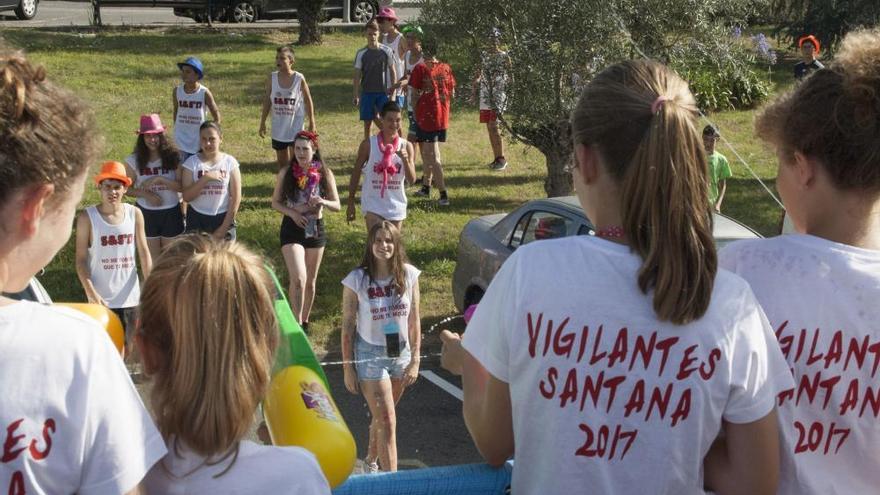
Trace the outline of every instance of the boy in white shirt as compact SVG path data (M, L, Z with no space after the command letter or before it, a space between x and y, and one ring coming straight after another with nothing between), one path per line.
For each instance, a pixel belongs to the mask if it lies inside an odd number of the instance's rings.
M125 166L121 162L109 161L104 163L95 178L101 197L101 204L85 208L77 217L76 254L76 264L77 274L85 292L88 302L108 307L119 316L125 329L126 351L131 351L131 333L135 327L135 311L139 302L140 284L135 257L137 253L144 279L150 274L152 261L145 234L143 216L140 210L132 205L123 202L124 194L133 182L126 174Z
M203 63L197 57L189 57L184 61L178 63L182 82L172 90L174 129L174 139L181 153L181 163L200 150L199 131L201 126L206 120L207 112L210 111L214 122L219 124L221 120L219 109L212 94L208 88L200 83L204 75Z

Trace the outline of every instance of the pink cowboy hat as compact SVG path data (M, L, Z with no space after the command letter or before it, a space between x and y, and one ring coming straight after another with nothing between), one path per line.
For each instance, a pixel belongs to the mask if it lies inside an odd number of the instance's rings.
M147 115L142 115L140 118L140 127L137 133L140 134L157 134L165 132L165 129L161 122L159 115L155 113Z

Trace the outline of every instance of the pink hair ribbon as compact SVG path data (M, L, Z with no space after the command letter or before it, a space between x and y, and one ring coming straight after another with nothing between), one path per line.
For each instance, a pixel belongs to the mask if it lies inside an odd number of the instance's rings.
M671 101L671 98L662 95L657 97L651 105L651 113L656 114L659 110L663 103L667 101Z

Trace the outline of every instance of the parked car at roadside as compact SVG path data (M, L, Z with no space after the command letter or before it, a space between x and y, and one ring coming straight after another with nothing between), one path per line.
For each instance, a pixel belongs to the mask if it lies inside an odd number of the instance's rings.
M194 0L99 0L100 7L143 7L172 8L176 16L191 18L198 22L206 22L210 6L212 21L222 21L240 23L248 23L263 19L295 19L302 0L209 0ZM379 0L350 0L350 18L352 22L365 23L372 19L379 11ZM327 19L343 18L344 0L327 0L323 8ZM0 2L7 2L12 0L0 0ZM36 2L38 0L19 0Z
M13 10L16 16L20 20L29 20L34 18L38 10L39 0L0 0L0 11L4 11Z
M538 199L527 202L509 214L500 213L476 218L466 224L459 238L457 261L452 280L452 286L454 302L459 311L464 311L468 306L478 303L492 279L503 263L519 246L539 240L578 235L594 235L594 229L577 200L574 196L556 198ZM715 212L713 231L716 246L720 248L735 240L762 237L756 232L731 218Z
M228 4L224 19L228 22L254 22L261 19L296 19L301 0L231 0ZM350 0L350 21L358 23L366 23L376 15L379 9L378 0ZM343 19L344 0L326 0L323 9L327 19L338 18ZM175 14L179 15L175 10Z

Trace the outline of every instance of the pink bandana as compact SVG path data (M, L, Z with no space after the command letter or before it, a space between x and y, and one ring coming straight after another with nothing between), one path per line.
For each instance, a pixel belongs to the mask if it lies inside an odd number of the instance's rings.
M399 145L399 137L396 133L392 144L385 144L382 132L378 133L378 146L383 155L381 160L374 165L373 171L378 174L382 174L383 178L380 193L380 197L384 198L384 194L387 186L389 175L394 175L400 171L400 166L393 163L392 158Z

